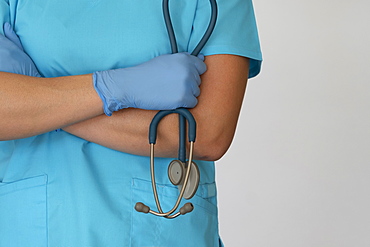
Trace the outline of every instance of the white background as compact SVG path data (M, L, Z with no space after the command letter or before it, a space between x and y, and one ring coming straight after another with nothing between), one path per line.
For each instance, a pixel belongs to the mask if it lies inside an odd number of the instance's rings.
M217 175L219 191L220 232L226 247L370 247L370 60L370 0L255 0L254 3L264 58L262 74L249 81L248 87L235 139L229 151L217 164Z

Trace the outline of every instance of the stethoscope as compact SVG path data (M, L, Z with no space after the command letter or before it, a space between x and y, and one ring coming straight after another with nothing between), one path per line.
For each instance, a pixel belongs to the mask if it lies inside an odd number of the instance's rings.
M192 203L186 203L181 207L177 213L174 213L178 208L181 202L182 198L189 200L194 196L199 186L200 176L199 168L193 160L194 144L196 137L196 122L192 114L186 108L180 108L173 110L167 110L159 111L154 117L150 125L149 130L150 158L150 167L153 193L158 212L152 210L147 206L141 202L136 203L135 208L137 212L150 213L154 215L172 219L190 212L193 211L194 207ZM180 192L174 207L169 212L163 212L158 196L155 179L154 166L154 146L156 142L157 134L157 127L162 118L173 113L179 114L179 144L178 159L171 162L168 168L168 177L172 184L177 186ZM211 18L207 30L191 55L197 56L210 37L216 24L217 14L217 5L216 0L210 0L211 10ZM170 16L168 4L169 0L163 0L163 5L162 5L165 22L171 46L172 53L177 53L178 51L177 43ZM188 161L186 161L186 120L188 124L189 155Z

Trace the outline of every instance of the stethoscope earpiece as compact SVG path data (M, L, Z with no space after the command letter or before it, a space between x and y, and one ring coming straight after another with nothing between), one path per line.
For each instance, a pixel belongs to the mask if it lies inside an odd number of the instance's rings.
M157 193L153 186L153 190L159 213L153 211L147 206L141 202L136 203L135 210L146 214L151 213L155 215L164 217L169 218L174 218L180 215L184 215L188 213L193 211L194 207L192 203L187 203L182 206L177 214L171 215L177 208L181 198L190 199L194 196L197 190L199 183L200 179L200 175L198 166L193 162L191 162L190 172L186 171L189 169L185 167L185 163L178 160L173 160L170 164L168 168L168 175L170 180L173 185L177 185L180 193L178 200L174 208L170 211L166 213L163 213L162 209L161 209ZM151 168L152 176L154 176L154 172ZM185 187L186 186L184 190L182 189L185 183ZM186 176L187 172L188 173L190 174Z
M187 203L182 207L181 207L178 213L174 215L166 217L167 218L174 218L180 215L184 215L193 211L194 207L192 203ZM158 213L153 211L151 211L149 207L144 204L140 202L138 202L137 204L136 202L135 209L136 211L141 212L147 214L147 213L151 213L155 215L162 216Z
M179 206L182 198L189 199L193 197L197 190L200 179L200 174L197 165L192 161L193 157L194 144L196 136L196 123L194 118L188 110L184 108L178 108L178 109L166 111L159 111L154 117L150 125L149 132L150 154L150 166L152 185L153 192L158 211L157 213L141 202L135 204L135 210L139 212L148 213L167 218L174 218L180 215L183 215L192 211L194 207L191 203L187 203L180 209L178 213L173 214ZM171 182L175 185L177 185L180 192L174 207L169 212L163 212L160 204L156 187L154 163L154 146L156 142L157 134L157 126L162 118L173 113L177 113L187 120L188 124L189 153L188 161L184 162L180 161L186 158L180 156L179 160L174 160L169 164L168 175ZM185 138L183 135L180 139L180 148L185 150L179 150L179 156L186 155L186 145L181 145ZM180 124L180 128L182 132L186 133L185 126Z
M149 207L144 204L140 202L138 202L137 204L136 202L135 209L136 211L144 213L149 213L150 209Z
M192 203L186 203L181 209L180 207L180 211L179 211L181 215L184 215L188 213L193 211L194 207Z
M147 206L140 202L136 203L135 208L137 212L149 213L170 219L175 218L180 215L184 215L194 210L193 204L189 203L184 204L177 213L173 214L179 206L182 198L189 199L195 195L200 181L200 173L197 165L192 161L193 157L193 153L196 131L196 123L194 118L190 112L184 108L178 108L178 109L166 111L159 111L152 120L149 130L150 156L150 165L152 185L153 192L157 207L158 212L153 211ZM180 192L177 200L173 208L169 211L164 213L161 208L156 187L154 171L154 145L156 141L157 133L157 126L160 120L165 116L172 113L176 113L180 115L180 134L179 159L171 162L168 169L168 176L172 184L177 185ZM209 0L211 7L211 16L209 24L203 36L191 54L191 55L198 56L201 50L210 37L216 24L217 14L218 13L216 0ZM175 35L171 21L169 10L168 0L163 0L162 6L166 27L170 41L172 53L177 53L178 51ZM190 144L188 161L186 163L186 147L185 143L186 135L186 126L184 118L188 123L188 139Z

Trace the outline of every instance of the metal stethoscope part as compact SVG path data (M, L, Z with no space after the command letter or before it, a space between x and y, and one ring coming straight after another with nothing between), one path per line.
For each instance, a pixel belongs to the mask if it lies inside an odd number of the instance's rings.
M150 125L149 132L150 154L150 165L152 185L153 192L158 212L152 210L147 206L141 202L136 203L135 208L137 212L150 213L154 215L167 218L172 219L190 212L195 208L191 203L185 203L176 214L175 212L178 208L181 202L182 198L190 199L196 194L200 179L200 173L198 167L193 161L194 144L196 133L196 123L194 118L190 112L184 108L174 109L176 110L163 111L159 111L153 119ZM167 212L163 212L158 196L155 179L154 164L154 147L156 140L157 125L162 118L167 115L174 113L179 114L180 137L179 144L179 159L171 162L168 168L168 175L171 182L175 185L177 185L180 192L176 202L173 208ZM194 50L191 55L197 56L210 37L216 24L217 14L217 5L216 0L210 0L211 12L210 22L207 29L202 38ZM169 0L163 0L163 12L166 26L171 46L172 53L177 53L178 51L176 39L170 17L168 4ZM187 120L189 132L188 134L189 148L189 154L188 161L186 161L186 126L185 119Z
M157 208L159 212L156 212L150 209L149 207L142 203L138 203L135 205L135 209L140 212L153 214L157 216L165 217L170 219L178 217L179 215L183 215L192 211L194 207L191 203L187 203L182 207L180 209L176 214L173 214L179 206L182 198L190 199L195 193L197 189L199 182L199 171L193 175L196 179L190 183L190 175L192 170L191 168L192 166L196 169L193 169L197 171L198 169L195 163L189 158L186 170L186 174L184 178L183 177L184 182L181 187L180 193L174 206L171 210L167 212L163 212L162 208L160 204L156 187L154 171L154 148L154 144L151 144L151 153L153 154L150 158L151 160L151 174L152 184L154 196L156 202ZM190 142L190 152L189 156L191 157L193 152L194 142ZM188 198L184 195L188 185L190 185L190 189L188 189L189 193Z

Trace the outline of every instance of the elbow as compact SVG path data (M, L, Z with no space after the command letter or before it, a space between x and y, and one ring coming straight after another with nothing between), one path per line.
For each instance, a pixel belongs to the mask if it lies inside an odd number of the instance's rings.
M227 136L217 135L213 135L215 136L198 138L194 145L194 155L195 159L199 160L210 161L216 161L222 158L226 153L230 146L231 145L232 137L231 138Z
M203 152L198 151L195 154L195 159L197 160L212 161L216 161L222 158L226 151L220 150L219 149L217 146L216 149L211 147L207 147L206 150L202 151Z

